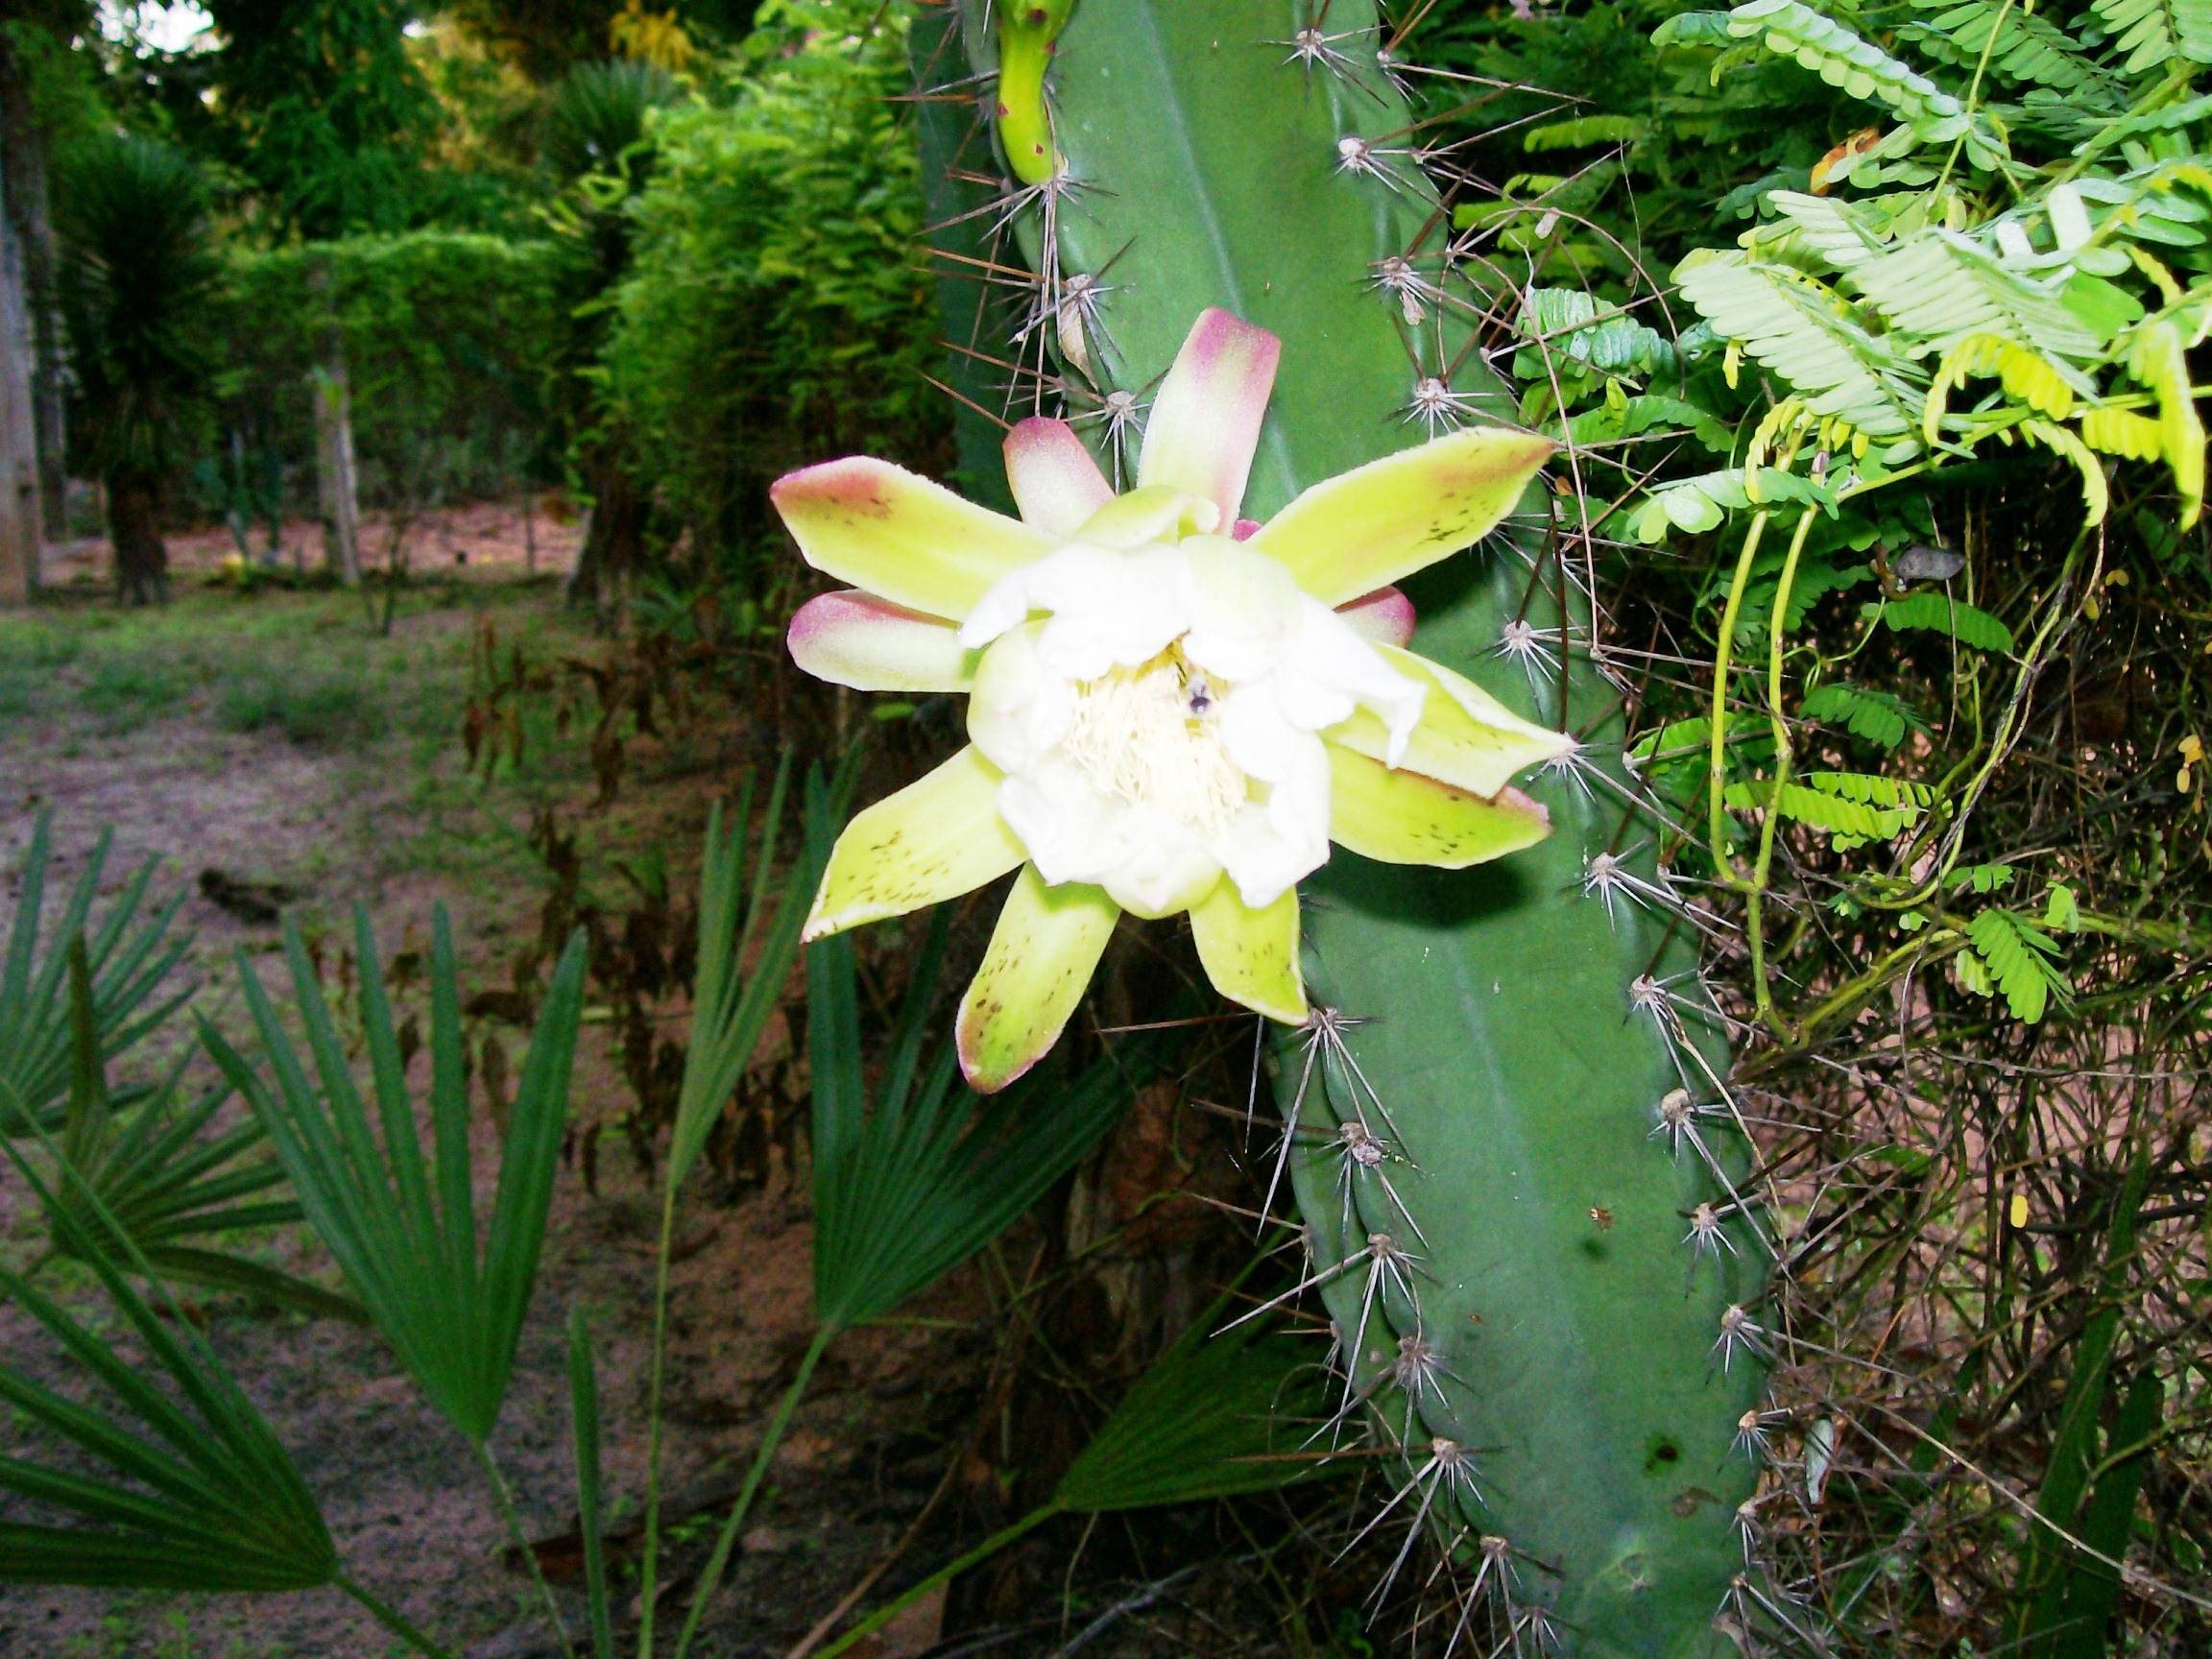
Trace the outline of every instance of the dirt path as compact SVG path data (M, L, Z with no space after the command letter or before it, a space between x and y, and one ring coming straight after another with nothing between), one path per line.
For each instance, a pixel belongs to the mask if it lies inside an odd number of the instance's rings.
M208 898L202 886L276 890L310 929L327 929L364 903L388 950L423 939L432 904L448 903L479 982L497 982L517 943L533 936L545 882L523 838L533 805L588 799L591 779L581 757L550 750L490 785L467 776L456 739L475 631L484 620L546 651L589 645L547 585L465 583L409 597L389 639L373 635L356 598L204 587L182 564L179 599L163 613L129 616L73 599L0 625L0 913L12 911L36 814L52 811L56 881L75 879L104 827L114 830L104 892L148 857L161 860L161 890L182 886L203 1008L235 1022L233 953L243 949L276 975L275 928ZM483 1484L459 1437L425 1406L373 1333L213 1299L199 1303L212 1346L258 1402L319 1498L351 1574L445 1639L513 1658L542 1647ZM941 1474L943 1442L973 1411L976 1369L966 1333L916 1327L849 1338L827 1365L777 1463L708 1650L778 1652L856 1579L921 1506ZM643 1482L645 1378L657 1203L628 1156L602 1158L596 1197L570 1167L562 1175L538 1294L495 1445L534 1535L559 1535L574 1521L563 1329L570 1306L585 1308L600 1343L609 1479L618 1523L635 1520ZM681 1237L674 1285L668 1422L670 1489L694 1500L728 1488L808 1338L809 1265L805 1209L786 1172L732 1206L699 1205ZM391 1650L386 1633L333 1591L257 1599L0 1590L0 1653L12 1658L366 1659ZM685 882L706 801L727 771L694 757L636 780L631 805L589 821L594 855L653 857ZM629 1100L600 1033L587 1032L572 1111L579 1119L620 1114ZM0 1311L0 1352L34 1378L63 1381L43 1335L12 1307ZM0 1177L0 1247L18 1264L37 1251L42 1232L13 1175ZM294 1228L256 1238L252 1248L273 1266L331 1277L313 1242ZM84 1280L57 1267L48 1276L89 1307ZM481 1168L496 1143L487 1112L476 1136ZM677 1564L701 1553L693 1521ZM958 1291L924 1313L961 1313Z

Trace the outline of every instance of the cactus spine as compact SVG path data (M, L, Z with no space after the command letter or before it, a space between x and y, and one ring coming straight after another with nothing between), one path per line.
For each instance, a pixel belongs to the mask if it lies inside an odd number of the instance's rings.
M1587 1655L1699 1655L1724 1648L1714 1623L1743 1559L1735 1529L1755 1471L1739 1426L1760 1387L1761 1224L1737 1202L1746 1158L1719 1080L1725 1059L1695 997L1695 963L1629 808L1618 692L1592 661L1576 543L1534 494L1506 544L1459 558L1412 588L1424 620L1415 644L1532 717L1559 722L1585 741L1575 762L1531 786L1553 813L1551 839L1502 863L1456 875L1370 865L1343 853L1310 883L1309 980L1334 1013L1281 1046L1278 1094L1300 1130L1288 1167L1357 1402L1388 1443L1401 1490L1379 1526L1427 1531L1458 1559L1462 1599L1444 1623L1479 1653L1504 1642ZM1480 306L1446 253L1451 228L1418 164L1407 103L1377 59L1383 33L1372 0L1083 0L1070 8L972 1L966 43L977 65L1002 64L995 113L1017 187L1007 210L1037 281L1022 339L1036 385L1064 390L1110 451L1135 432L1119 418L1166 366L1198 310L1218 304L1278 333L1286 349L1245 509L1262 519L1309 484L1418 441L1425 426L1511 417L1511 401L1470 347Z

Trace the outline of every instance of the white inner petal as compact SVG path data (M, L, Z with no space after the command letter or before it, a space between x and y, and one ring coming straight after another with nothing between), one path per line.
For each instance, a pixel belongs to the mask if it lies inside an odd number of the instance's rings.
M1330 768L1319 733L1364 705L1383 719L1401 748L1418 717L1424 689L1396 671L1340 617L1301 591L1279 562L1217 535L1112 548L1074 542L999 582L962 627L963 643L986 647L970 702L969 730L982 752L1006 773L999 807L1047 883L1095 882L1134 914L1156 917L1190 907L1227 875L1247 905L1265 906L1328 857Z
M1227 833L1250 796L1247 779L1223 743L1218 716L1222 693L1171 648L1149 662L1079 685L1063 750L1100 792L1127 805L1150 805L1208 837Z

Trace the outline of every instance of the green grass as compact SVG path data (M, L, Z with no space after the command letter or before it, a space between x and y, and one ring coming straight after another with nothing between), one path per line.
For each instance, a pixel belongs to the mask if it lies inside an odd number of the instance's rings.
M35 735L37 755L57 764L96 757L124 766L142 749L171 745L207 775L255 764L252 756L286 747L336 770L336 798L393 807L368 843L378 868L487 890L537 879L540 866L526 840L529 801L589 781L588 760L573 728L564 728L550 699L532 695L519 707L526 737L523 760L469 775L460 743L477 620L489 616L504 649L518 638L536 661L598 653L588 625L567 613L547 583L426 583L404 593L390 636L375 627L360 594L332 589L180 586L171 604L126 612L107 600L64 590L27 613L0 613L0 747ZM313 888L321 860L357 862L365 849L349 829L320 842L287 877Z
M255 668L239 671L222 682L214 711L217 723L227 730L243 733L275 732L303 748L329 750L359 748L382 739L391 726L387 709L374 689L352 679L310 672L293 673Z
M186 662L162 656L113 656L91 665L76 694L79 706L95 719L105 733L119 733L137 731L158 718L173 714L188 700L198 681Z

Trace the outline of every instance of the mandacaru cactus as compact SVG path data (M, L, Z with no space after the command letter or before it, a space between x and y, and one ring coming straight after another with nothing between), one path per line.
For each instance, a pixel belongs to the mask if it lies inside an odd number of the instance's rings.
M1586 552L1571 497L1537 485L1485 545L1407 583L1421 620L1414 646L1578 745L1525 786L1550 809L1550 839L1472 871L1383 866L1342 852L1305 884L1305 974L1315 1012L1274 1053L1288 1170L1346 1374L1345 1427L1362 1413L1395 1473L1395 1494L1367 1526L1426 1535L1455 1561L1455 1600L1426 1627L1456 1650L1686 1656L1729 1651L1754 1503L1767 1228L1747 1189L1748 1149L1728 1099L1719 1020L1701 997L1684 907L1657 868L1622 752L1622 696L1594 652ZM961 26L1014 184L980 223L1008 227L1032 276L1022 384L1065 398L1114 476L1135 463L1146 403L1202 308L1218 307L1281 337L1283 359L1240 511L1263 520L1315 483L1454 428L1505 423L1513 406L1476 348L1480 312L1423 163L1401 60L1372 0L970 0Z

